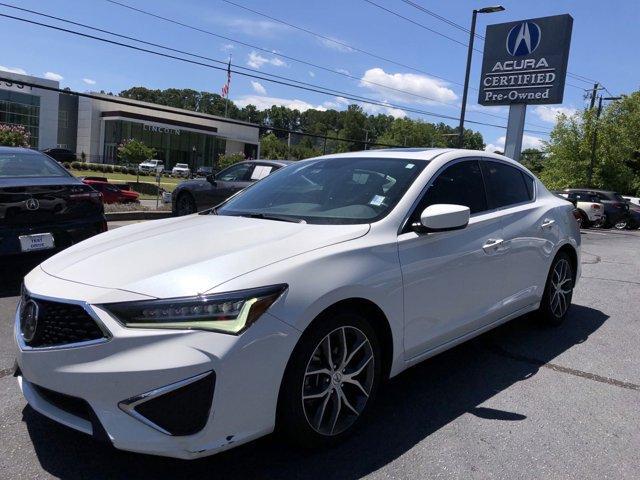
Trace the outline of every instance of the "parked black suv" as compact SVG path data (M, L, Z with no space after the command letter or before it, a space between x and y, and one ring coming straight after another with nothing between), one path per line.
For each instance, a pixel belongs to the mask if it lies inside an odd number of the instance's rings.
M89 186L84 184L47 155L29 149L9 147L0 147L0 264L11 257L41 255L47 256L107 229L101 195Z
M76 154L68 149L58 148L49 148L42 151L44 153L59 162L71 162L76 161Z
M201 179L194 179L180 183L172 193L172 214L179 216L194 213L214 206L218 204L264 177L293 162L284 160L253 160L236 163L217 173L208 175L205 180Z
M617 192L611 191L592 189L569 188L564 190L565 194L576 193L596 196L599 202L603 204L606 218L604 227L614 227L621 230L627 228L632 221L629 210L628 202Z

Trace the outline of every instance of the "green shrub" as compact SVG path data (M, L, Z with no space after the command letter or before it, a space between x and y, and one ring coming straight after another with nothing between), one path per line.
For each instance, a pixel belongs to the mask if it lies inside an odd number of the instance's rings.
M69 170L71 167L71 163L69 162L63 162L63 165L65 169Z
M71 162L71 168L74 169L80 169L81 162L76 161L72 161L74 162Z
M131 175L136 175L136 169L132 167L128 167L127 169L126 167L126 173L130 174Z

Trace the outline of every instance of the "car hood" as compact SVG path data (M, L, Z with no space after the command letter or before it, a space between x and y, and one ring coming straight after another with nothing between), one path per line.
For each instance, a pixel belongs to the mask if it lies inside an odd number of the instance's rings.
M306 252L363 236L369 231L369 225L313 225L240 217L195 214L190 216L145 222L115 229L75 245L45 261L40 267L47 273L58 278L95 286L124 290L160 298L196 295L241 275L268 265Z

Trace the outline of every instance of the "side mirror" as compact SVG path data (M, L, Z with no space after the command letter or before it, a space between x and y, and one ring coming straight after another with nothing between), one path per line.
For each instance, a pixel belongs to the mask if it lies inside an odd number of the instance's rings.
M215 174L209 174L207 175L206 176L206 180L213 186L215 186L216 185Z
M425 208L420 217L421 224L426 232L438 232L456 230L465 228L468 224L470 216L470 209L466 206L451 204L435 204Z

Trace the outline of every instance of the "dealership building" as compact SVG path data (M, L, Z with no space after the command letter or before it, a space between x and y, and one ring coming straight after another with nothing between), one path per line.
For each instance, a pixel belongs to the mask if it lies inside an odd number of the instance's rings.
M0 123L25 126L31 134L31 147L41 150L48 148L64 148L75 152L78 157L94 163L117 163L116 154L117 146L126 139L137 139L156 150L156 158L163 160L167 169L178 163L187 163L193 168L204 166L214 166L220 154L242 153L248 158L259 158L259 126L230 119L108 95L92 93L90 98L63 93L45 88L59 88L59 82L41 78L1 71L0 76L11 81L0 81Z

